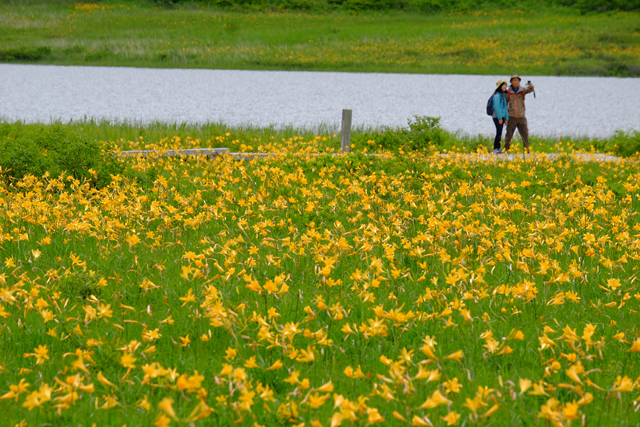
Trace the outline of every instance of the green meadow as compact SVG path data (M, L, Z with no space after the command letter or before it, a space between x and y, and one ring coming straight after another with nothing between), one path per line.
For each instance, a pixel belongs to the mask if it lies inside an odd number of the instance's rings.
M637 157L604 163L538 159L478 162L464 153L438 157L426 150L378 149L379 156L362 155L376 145L356 146L352 155L305 155L336 149L338 141L329 134L250 129L147 127L114 126L109 140L90 139L87 134L109 131L91 123L80 126L2 124L0 130L0 398L3 426L243 426L349 427L354 426L632 426L636 426L640 386L639 294L638 290L640 181ZM211 144L250 144L278 154L266 159L115 157L113 151L130 148L192 148L202 136ZM174 130L189 137L160 137Z
M276 70L315 70L416 73L507 74L514 72L532 75L640 76L640 15L636 12L612 12L584 15L573 9L549 7L471 12L408 13L396 11L377 12L321 11L317 12L281 10L237 12L196 4L167 9L146 3L104 4L36 4L16 2L0 6L0 62L75 65Z

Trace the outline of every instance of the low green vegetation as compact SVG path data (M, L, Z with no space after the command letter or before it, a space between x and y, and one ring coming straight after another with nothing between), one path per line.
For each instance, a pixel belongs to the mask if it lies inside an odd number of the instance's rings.
M112 156L105 152L104 144L94 138L79 135L71 126L63 126L59 124L48 126L23 126L19 123L11 125L6 123L0 123L0 167L5 178L19 179L29 174L39 176L47 175L55 178L64 173L80 180L90 180L96 187L101 188L110 183L110 176L124 172L124 166Z
M334 11L267 8L258 10L247 7L233 11L229 5L206 3L181 4L167 8L148 3L26 4L13 2L0 7L0 62L47 64L274 70L317 70L418 73L504 74L559 75L640 76L640 13L615 11L599 14L582 14L574 7L553 7L549 2L534 8L534 3L524 2L518 10L495 7L477 11L452 11L444 6L440 12L418 11L357 12L347 10L345 5Z
M147 0L146 2L167 7L203 5L235 10L298 10L321 11L382 11L399 10L411 12L420 12L433 13L455 11L510 10L517 8L532 10L550 7L562 6L584 13L599 13L609 11L631 11L640 9L640 0L520 0L516 3L509 0L356 0ZM145 3L143 0L137 3Z
M321 125L315 128L231 126L220 123L190 124L172 124L157 122L147 124L88 120L76 122L46 124L0 123L0 167L12 177L22 177L29 173L40 176L46 170L55 176L64 171L79 179L92 177L86 170L102 171L101 176L117 173L127 173L113 162L113 154L121 150L191 148L229 148L231 152L338 152L340 145L339 129L335 126ZM427 155L438 153L487 153L493 148L493 137L478 135L461 135L444 130L438 118L416 116L408 121L407 127L353 128L352 133L352 150L364 153L397 153L419 152ZM550 153L597 152L626 157L636 156L640 150L640 132L619 132L608 138L566 137L550 138L531 136L532 151ZM522 148L517 132L513 149L515 153ZM109 181L95 182L100 187Z

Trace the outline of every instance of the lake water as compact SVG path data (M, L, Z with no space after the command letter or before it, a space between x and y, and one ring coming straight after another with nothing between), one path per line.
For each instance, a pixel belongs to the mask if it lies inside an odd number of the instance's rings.
M445 128L470 134L491 134L495 127L485 112L486 102L493 91L497 80L508 76L383 74L365 73L257 71L56 66L0 64L0 117L13 121L35 122L66 121L88 118L136 121L202 122L222 122L229 124L316 126L321 123L339 125L343 108L353 109L353 124L373 127L404 125L414 114L440 117ZM640 130L640 78L560 77L523 76L523 80L533 80L537 97L527 96L527 114L531 134L539 135L608 136L616 130Z

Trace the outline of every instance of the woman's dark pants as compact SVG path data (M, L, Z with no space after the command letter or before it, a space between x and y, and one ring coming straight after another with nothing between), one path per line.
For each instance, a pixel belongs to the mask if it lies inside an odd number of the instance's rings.
M494 118L493 120L496 127L496 134L494 142L494 149L500 149L501 145L501 140L504 123L500 124L498 119Z

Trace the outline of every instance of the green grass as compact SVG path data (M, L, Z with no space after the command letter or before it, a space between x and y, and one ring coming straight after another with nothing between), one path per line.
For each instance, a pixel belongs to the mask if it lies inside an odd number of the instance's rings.
M14 3L0 7L0 61L45 64L273 70L315 70L416 73L502 74L559 75L640 76L640 14L635 12L582 15L570 9L515 10L482 12L428 14L393 12L384 13L226 12L201 6L166 9L138 4L92 9L76 9L71 5L22 5Z
M636 425L633 400L638 393L603 391L585 384L578 392L565 372L572 364L560 354L574 354L587 372L579 375L610 391L618 375L639 376L640 358L613 336L622 331L631 343L636 337L639 304L633 284L639 266L636 247L638 192L622 186L636 184L637 162L605 165L569 163L468 164L449 159L431 160L414 154L388 159L352 157L297 158L293 156L250 163L233 161L137 160L137 168L155 168L160 179L146 187L124 180L95 193L76 181L28 178L11 186L0 182L2 241L2 307L9 316L0 318L0 397L22 379L32 385L16 399L0 400L5 422L15 425L23 420L30 425L108 425L151 426L167 411L159 404L168 397L182 425L190 425L189 413L202 400L215 410L207 418L192 422L197 426L311 425L316 420L331 426L334 397L318 408L308 407L308 388L283 381L295 370L315 389L331 381L336 395L366 404L354 426L366 425L368 408L377 408L389 426L408 426L393 417L393 410L408 418L427 415L436 427L447 425L441 418L451 409L467 420L473 413L462 405L482 387L493 389L483 400L482 414L497 402L500 410L483 422L495 427L532 425L550 397L569 404L589 391L594 401L579 408L588 425ZM79 398L57 412L56 401L43 402L31 412L23 406L26 396L44 384L55 386L54 398L67 395L57 383L78 374L94 391L76 389ZM383 320L385 334L344 333L345 324L361 325L379 318L375 307L428 317L403 321ZM175 370L176 375L204 375L200 386L181 390L169 373L145 380L142 366L153 363ZM433 382L413 379L426 356L421 349L426 335L435 338L438 360L422 366L441 371L442 378ZM277 296L247 290L242 268L262 285L284 272L289 291ZM488 354L482 334L489 330L500 343L514 330L521 330L525 340L504 340L514 351L509 355ZM436 389L445 394L444 382L457 378L463 389L447 395L452 404L429 409L418 408ZM271 334L279 336L289 321L298 324L300 334L271 346L262 336L265 321ZM240 408L242 390L256 391L259 383L272 389L274 401L254 395L248 411ZM546 397L520 393L519 379L544 380ZM531 300L518 293L505 296L505 285L517 287L527 280L538 292ZM134 344L135 366L130 372L122 365L123 347ZM243 382L220 373L225 363L249 375ZM313 362L298 361L291 350L315 348ZM38 345L47 345L49 358L40 364L30 355ZM109 303L112 316L94 320L87 313ZM572 291L580 300L549 304L556 294ZM624 287L614 292L599 288L611 277L621 280ZM556 348L539 351L539 336L555 339ZM366 378L349 379L343 370L361 366ZM596 325L593 345L582 335L586 324ZM578 333L574 343L560 338L567 326ZM441 358L459 350L465 354L459 363ZM345 312L319 308L320 296L330 307L340 303ZM471 275L448 284L449 277L458 270ZM386 385L395 398L389 401L378 393ZM399 371L381 362L382 355L398 363ZM560 366L545 374L554 353ZM119 404L111 409L100 409L114 396ZM337 262L328 272L320 272L327 259ZM46 308L57 317L45 323L42 313ZM136 406L145 397L150 403L150 412ZM469 308L472 320L464 320L458 309ZM284 368L266 371L277 359L284 363ZM579 271L567 281L556 281L557 276ZM143 339L147 332L157 329L161 337ZM338 249L339 237L344 237L350 249ZM536 273L546 261L552 265L547 273ZM100 372L116 387L98 382ZM254 356L259 368L243 367ZM343 282L330 288L323 277ZM225 359L227 348L237 350L235 357ZM195 301L182 300L192 289ZM331 345L321 344L322 335L332 340ZM452 315L438 316L448 307ZM180 337L192 340L182 347ZM452 259L440 258L443 249ZM372 278L383 280L372 287Z
M331 425L336 413L349 416L349 406L339 396L357 404L359 419L341 426L365 426L376 409L389 426L408 426L415 417L428 416L434 426L444 427L447 413L461 414L459 425L475 420L494 427L535 425L545 406L558 418L574 402L583 401L576 416L590 425L635 426L640 354L628 352L637 335L640 294L637 290L640 189L637 158L606 164L571 162L469 162L457 157L434 157L398 148L386 156L282 156L249 162L231 159L131 158L122 161L130 173L112 175L110 184L99 188L83 177L42 174L13 178L4 167L0 177L0 406L6 425L118 425L224 426ZM110 148L189 147L199 144L262 144L264 149L292 153L337 149L336 137L287 129L228 128L222 125L134 125L85 122L65 126L0 124L1 144L38 134L52 152L65 149L71 137L110 140ZM443 394L454 377L463 388L445 395L451 403L431 408L419 408L436 390ZM487 387L477 419L465 403L477 396L478 387ZM521 381L543 382L545 396L521 392ZM281 274L288 289L268 295L265 286ZM420 369L438 370L442 377L431 382L415 378ZM633 391L616 391L617 376L628 377ZM436 361L424 349L426 337L434 338ZM344 370L361 366L365 378L350 378ZM319 408L309 406L311 395L328 399ZM46 346L48 359L34 356L37 347ZM566 372L578 368L580 387ZM300 351L312 349L314 360L304 360ZM459 362L444 358L458 351L464 353ZM497 412L485 419L481 416L497 403ZM552 348L540 348L546 336L553 340ZM51 401L39 388L52 387ZM299 384L284 381L299 372ZM316 391L330 381L334 390ZM204 378L188 385L195 372ZM287 339L293 324L300 331ZM137 359L130 364L122 357L128 354ZM279 359L283 367L267 370ZM367 331L375 321L384 326ZM226 364L237 374L223 373ZM524 339L513 339L516 329ZM394 411L410 421L396 419Z

